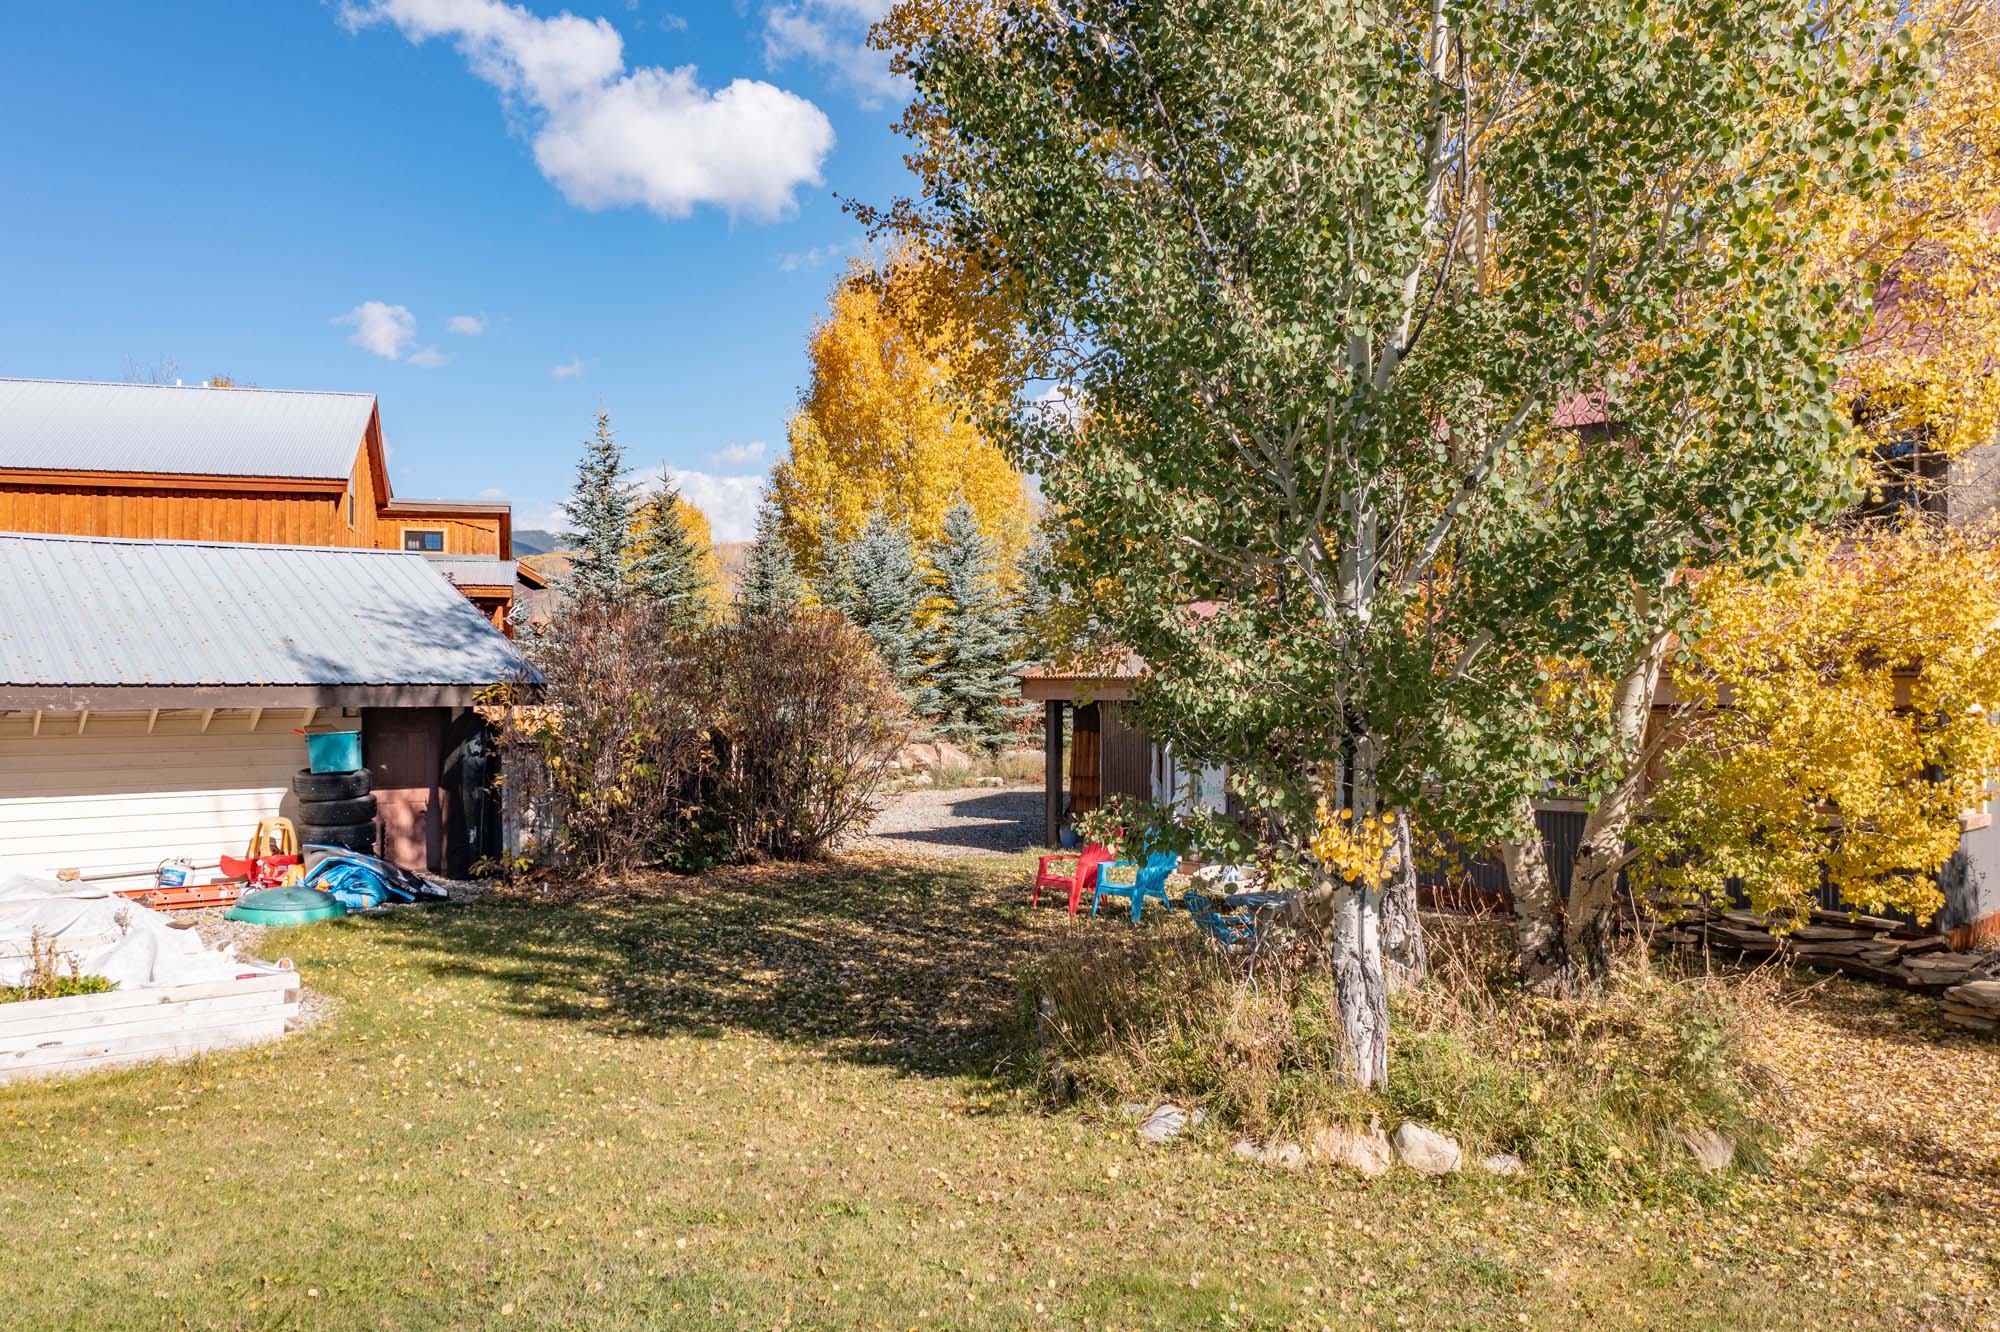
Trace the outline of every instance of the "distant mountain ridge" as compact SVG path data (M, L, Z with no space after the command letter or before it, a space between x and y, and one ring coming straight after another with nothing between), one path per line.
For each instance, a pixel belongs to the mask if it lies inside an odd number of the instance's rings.
M549 553L563 548L565 543L561 534L543 529L515 529L512 535L513 552L516 558Z

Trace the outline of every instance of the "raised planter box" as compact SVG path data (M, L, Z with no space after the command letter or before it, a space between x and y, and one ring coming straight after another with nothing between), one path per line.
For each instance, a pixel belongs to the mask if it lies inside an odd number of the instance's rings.
M274 1039L286 1033L298 1018L301 992L299 973L293 970L245 966L246 974L227 980L0 1004L0 1083L194 1055Z

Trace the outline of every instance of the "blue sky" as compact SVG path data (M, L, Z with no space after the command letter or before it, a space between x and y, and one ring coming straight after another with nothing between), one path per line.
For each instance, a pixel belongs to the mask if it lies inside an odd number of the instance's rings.
M904 95L860 41L881 0L760 0L704 5L585 0L568 11L533 0L379 0L158 4L79 0L10 26L0 87L0 232L5 238L0 375L114 380L172 359L190 384L220 373L264 386L369 391L379 396L397 494L511 498L521 527L547 524L599 405L611 412L634 467L669 466L727 539L742 535L759 477L783 449L784 424L805 375L804 340L836 273L863 241L835 194L882 202L906 186L892 122Z

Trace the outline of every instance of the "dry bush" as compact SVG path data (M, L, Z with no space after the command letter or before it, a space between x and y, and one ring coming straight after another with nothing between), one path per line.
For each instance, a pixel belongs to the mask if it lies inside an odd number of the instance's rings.
M666 836L697 810L708 753L707 737L720 708L720 679L699 632L686 629L668 609L652 602L578 598L565 605L559 618L523 643L547 683L537 692L518 685L502 691L482 711L496 726L507 755L505 778L516 808L545 810L551 842L541 849L555 864L591 875L623 870L652 859Z
M712 631L709 640L726 701L718 732L714 813L726 826L734 854L758 852L789 858L811 858L828 852L844 834L874 817L878 794L910 729L907 707L871 643L841 615L807 611L789 615L756 617Z

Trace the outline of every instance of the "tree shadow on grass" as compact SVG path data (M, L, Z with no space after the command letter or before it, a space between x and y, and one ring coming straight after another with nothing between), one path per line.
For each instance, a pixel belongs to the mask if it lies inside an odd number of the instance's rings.
M1020 1070L1017 977L1053 924L1050 913L1029 917L1017 869L844 861L822 865L775 865L722 870L699 877L655 875L589 900L555 904L503 893L470 906L393 913L366 921L434 976L484 977L502 982L508 1009L527 1018L587 1023L608 1033L637 1036L752 1032L849 1060L925 1075L973 1075L1007 1083Z

